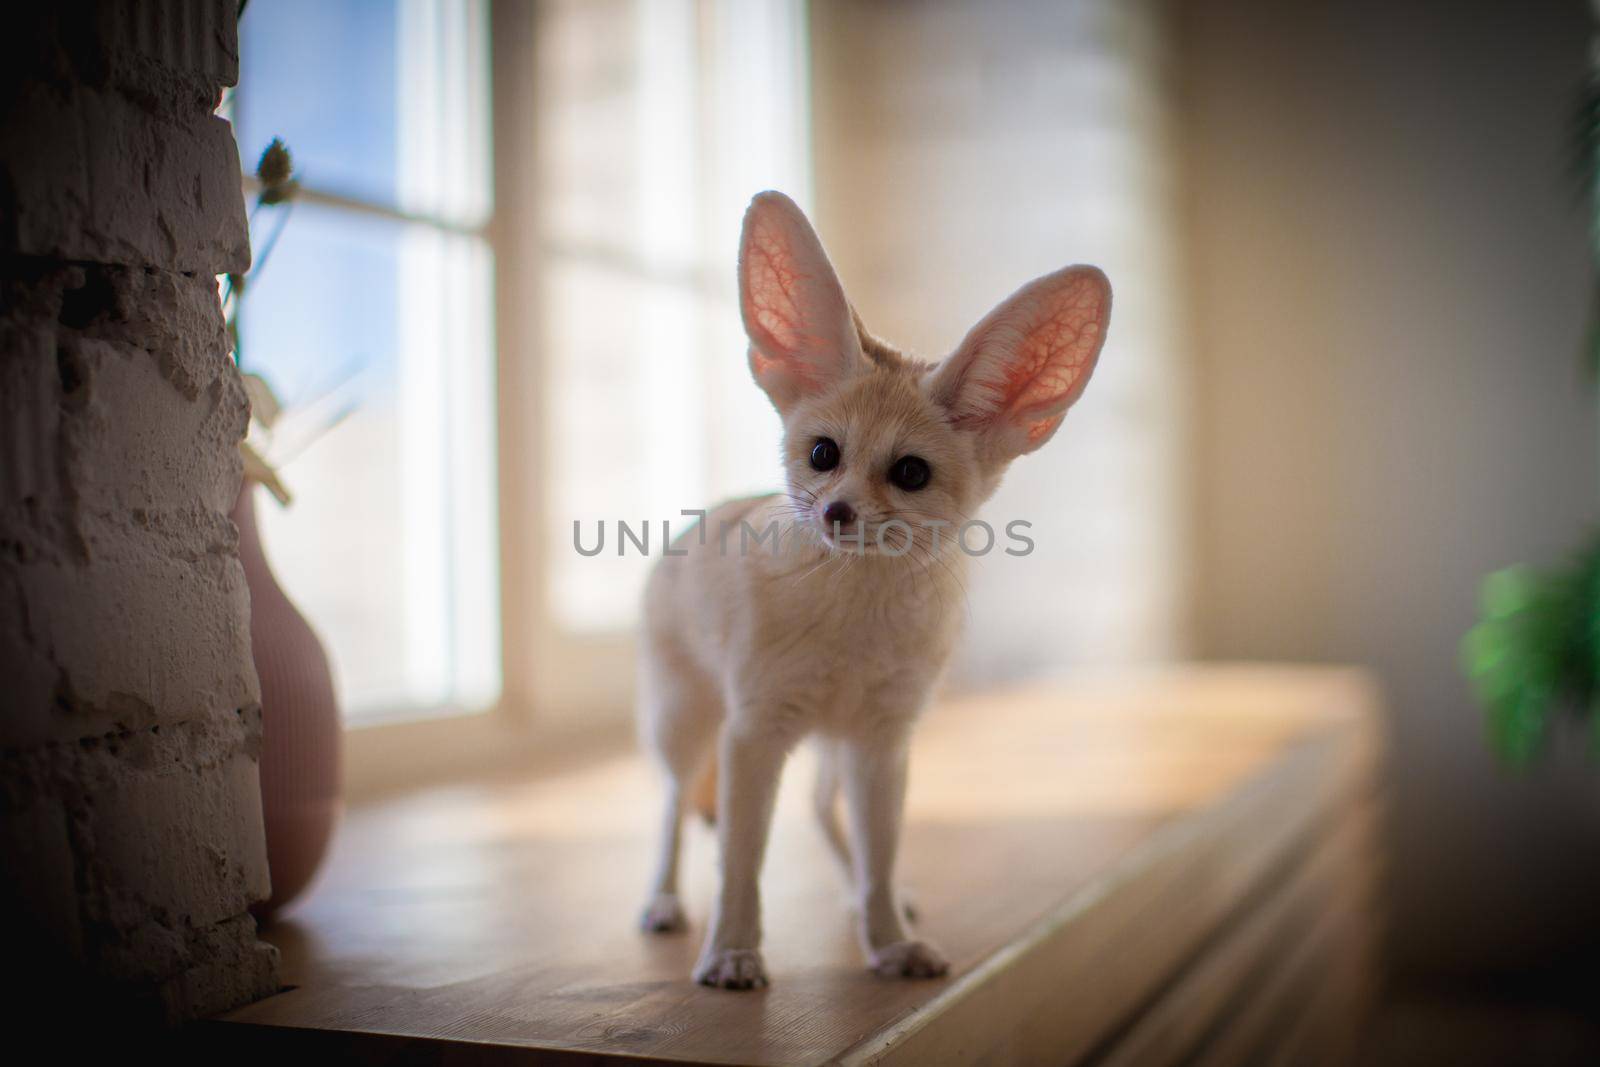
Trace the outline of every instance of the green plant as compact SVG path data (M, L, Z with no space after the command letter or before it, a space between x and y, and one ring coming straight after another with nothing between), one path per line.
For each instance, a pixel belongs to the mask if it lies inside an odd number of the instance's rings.
M1481 591L1481 619L1463 640L1463 656L1478 695L1486 710L1489 737L1498 754L1513 766L1524 766L1540 751L1557 716L1568 711L1589 715L1594 744L1600 749L1600 534L1595 535L1563 566L1542 570L1520 565L1495 572L1484 580Z
M1592 748L1600 754L1600 531L1595 531L1562 566L1540 569L1520 565L1494 572L1483 581L1480 594L1480 620L1462 640L1463 664L1485 709L1489 740L1501 758L1514 767L1526 766L1542 749L1560 715L1588 716ZM1588 200L1591 255L1600 267L1600 75L1598 71L1583 89L1573 123L1573 167L1580 191ZM1600 370L1600 288L1594 293L1584 360L1591 388Z

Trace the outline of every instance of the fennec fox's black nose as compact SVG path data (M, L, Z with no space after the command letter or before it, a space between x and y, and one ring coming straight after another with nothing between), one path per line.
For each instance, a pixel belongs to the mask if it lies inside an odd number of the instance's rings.
M836 524L842 527L854 524L856 520L856 514L851 506L847 502L837 500L828 504L823 513L823 520L830 526Z

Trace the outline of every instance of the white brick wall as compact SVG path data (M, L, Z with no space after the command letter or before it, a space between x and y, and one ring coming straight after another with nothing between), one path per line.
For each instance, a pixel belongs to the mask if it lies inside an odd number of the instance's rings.
M248 599L228 513L241 473L234 445L246 428L247 401L228 352L213 276L248 266L249 252L236 156L228 127L212 114L221 87L236 77L235 2L18 5L0 19L12 53L0 115L0 849L5 868L4 921L19 932L12 968L71 977L83 991L117 1002L120 1018L169 1022L223 1010L276 989L275 955L258 941L246 907L268 890L257 773L260 732L259 691L249 653Z

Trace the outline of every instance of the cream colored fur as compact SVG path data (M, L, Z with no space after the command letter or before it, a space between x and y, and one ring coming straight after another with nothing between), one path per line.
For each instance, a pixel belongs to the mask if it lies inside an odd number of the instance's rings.
M945 973L947 961L930 942L912 937L893 882L911 731L949 657L962 616L964 555L955 544L959 528L992 493L1010 460L1046 442L1087 383L1100 350L1110 309L1110 286L1095 268L1072 267L1038 279L1001 304L937 367L909 359L866 333L850 307L817 237L792 200L764 192L747 211L740 251L740 297L753 374L784 418L785 493L725 504L680 538L656 567L645 594L640 732L667 772L661 857L642 922L653 932L683 927L677 872L682 818L696 783L714 760L722 883L694 977L725 989L763 986L759 875L780 774L789 751L810 736L820 749L816 812L851 887L860 937L870 967L884 976L928 977ZM913 492L890 483L889 470L903 456L921 457L932 471L927 486ZM847 503L860 518L859 543L821 517L831 502ZM814 470L810 455L820 437L837 442L841 460L833 470ZM756 541L740 522L759 535L775 524L782 538ZM836 815L838 792L844 795L848 834Z

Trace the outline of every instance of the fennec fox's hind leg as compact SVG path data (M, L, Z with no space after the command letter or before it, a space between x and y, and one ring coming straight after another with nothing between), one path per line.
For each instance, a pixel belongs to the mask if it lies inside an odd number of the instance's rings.
M714 825L716 821L716 801L718 774L717 762L714 751L706 761L688 801L690 809L708 825Z
M663 768L666 785L662 818L660 852L640 924L648 932L680 931L686 923L678 892L678 867L683 817L696 784L707 769L721 715L720 695L713 683L672 649L659 647L648 648L642 662L639 714L640 736Z
M817 760L816 778L812 795L813 811L823 836L834 859L848 899L853 901L855 881L851 854L838 811L838 799L840 787L837 765L832 742L824 737L818 737L814 743Z
M814 742L817 756L817 771L812 796L813 811L840 876L847 906L854 911L859 911L862 905L858 895L852 852L839 813L840 776L839 759L835 741L819 736ZM906 922L915 923L918 917L914 899L902 886L898 895L900 910Z

